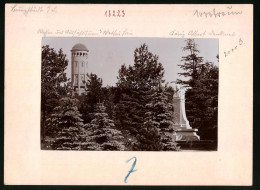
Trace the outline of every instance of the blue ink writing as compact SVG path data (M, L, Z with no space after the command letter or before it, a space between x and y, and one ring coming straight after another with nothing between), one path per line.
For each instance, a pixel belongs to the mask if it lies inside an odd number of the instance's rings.
M136 171L138 170L134 170L135 164L136 166L136 161L137 161L136 157L132 157L132 158L126 161L126 163L127 163L133 159L134 159L134 161L131 168L126 176L124 180L125 183L127 183L127 179L131 173Z

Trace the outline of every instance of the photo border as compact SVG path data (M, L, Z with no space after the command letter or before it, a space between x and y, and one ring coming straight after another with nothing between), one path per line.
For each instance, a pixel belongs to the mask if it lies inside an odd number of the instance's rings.
M225 4L229 3L236 4L249 4L254 3L254 9L254 55L253 54L254 61L253 69L254 79L254 85L253 87L254 91L253 122L253 186L132 186L127 185L125 186L101 186L99 185L95 186L91 185L81 186L71 186L57 185L53 186L49 185L4 185L4 124L4 64L0 64L0 105L1 107L0 114L1 134L0 132L1 146L1 154L0 158L1 166L0 189L30 189L44 189L48 190L53 189L98 189L102 190L113 189L159 189L181 189L179 190L188 189L213 189L225 189L223 190L232 189L236 189L240 190L245 189L260 189L260 163L259 165L260 156L259 152L260 148L260 140L259 142L260 129L255 127L260 126L260 121L257 117L260 111L256 108L260 106L260 101L259 97L260 91L260 77L259 73L260 68L259 64L256 64L256 60L260 60L260 57L258 52L260 48L259 41L259 22L259 13L260 7L256 3L256 1L237 0L215 1L198 0L194 1L190 0L183 1L179 0L173 1L168 0L158 1L160 0L142 1L142 2L135 0L130 1L124 0L113 0L115 1L107 0L91 0L87 1L83 0L55 0L37 0L37 2L32 0L5 0L1 2L1 6L0 15L2 19L1 26L1 42L3 42L0 47L1 51L1 62L4 63L4 47L5 9L5 3L26 3L71 4L85 4L92 3L97 4L101 3L108 4L141 4L173 4Z

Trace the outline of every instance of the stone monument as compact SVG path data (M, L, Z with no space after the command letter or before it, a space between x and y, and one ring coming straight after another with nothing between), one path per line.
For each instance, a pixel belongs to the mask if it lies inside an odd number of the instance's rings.
M201 139L200 138L196 133L198 130L191 127L188 120L187 120L185 108L185 94L186 88L180 85L181 84L172 83L172 87L174 88L174 94L173 98L174 114L175 122L173 126L174 126L175 133L174 134L174 139L177 141L198 141Z

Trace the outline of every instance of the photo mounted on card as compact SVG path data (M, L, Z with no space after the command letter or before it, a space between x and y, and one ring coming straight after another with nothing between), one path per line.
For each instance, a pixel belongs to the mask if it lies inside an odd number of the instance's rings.
M7 4L5 24L5 88L5 184L10 185L252 185L252 148L253 32L253 5L98 5L18 4Z
M218 90L218 55L218 39L210 39L146 38L108 38L88 38L44 37L42 41L41 98L41 146L43 150L76 150L119 151L155 151L216 150L217 138ZM189 125L188 117L191 122Z

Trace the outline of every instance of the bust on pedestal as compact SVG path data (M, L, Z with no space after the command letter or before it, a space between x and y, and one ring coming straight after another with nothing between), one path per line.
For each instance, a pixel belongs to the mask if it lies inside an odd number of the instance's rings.
M174 90L173 102L174 110L174 115L175 121L173 126L175 131L174 137L176 141L199 141L200 139L200 137L195 133L199 130L196 129L194 129L189 125L189 121L187 120L185 108L185 91L186 89L182 86L178 84L174 84L173 86Z

